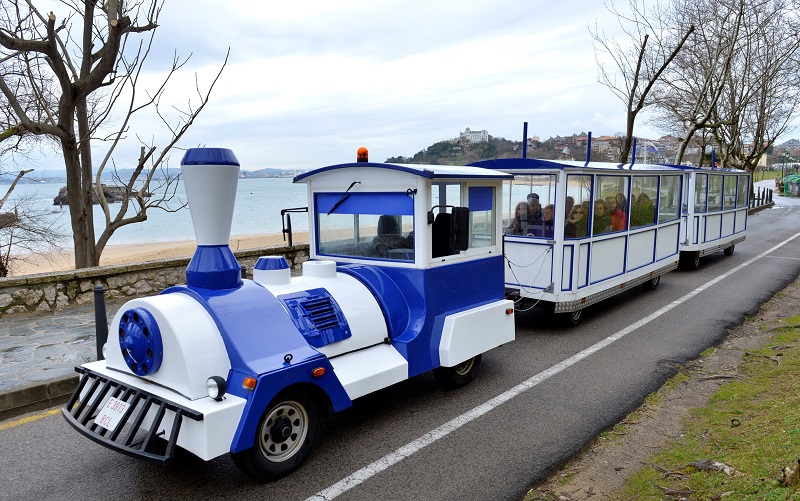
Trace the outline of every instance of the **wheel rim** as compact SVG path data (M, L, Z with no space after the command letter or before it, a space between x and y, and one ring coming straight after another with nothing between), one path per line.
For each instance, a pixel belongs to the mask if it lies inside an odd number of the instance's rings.
M581 318L583 309L579 309L574 311L570 313L570 319L573 323L578 322Z
M694 253L694 257L693 261L694 269L699 268L700 262L700 257L699 253Z
M468 374L472 369L475 363L475 358L473 357L464 362L453 367L453 371L457 374L461 376Z
M660 280L660 276L657 276L651 280L651 287L654 288L659 284Z
M295 401L287 401L281 403L273 408L263 421L260 430L260 448L266 459L275 462L286 461L298 452L305 442L309 428L309 419L305 407Z

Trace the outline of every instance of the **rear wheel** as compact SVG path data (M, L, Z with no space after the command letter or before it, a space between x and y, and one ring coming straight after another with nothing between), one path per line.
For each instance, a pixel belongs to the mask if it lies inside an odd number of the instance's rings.
M657 276L642 284L643 288L648 291L655 290L658 286L659 285L661 276Z
M264 413L258 426L254 444L250 449L232 454L233 461L242 471L255 479L265 481L274 480L286 475L299 467L309 455L313 444L319 432L319 412L316 405L308 396L298 393L277 396Z
M724 255L729 256L733 255L735 247L735 245L731 245L733 246L728 247L723 250L724 254Z
M695 270L699 269L700 265L700 256L699 252L682 252L680 255L680 263L682 268L686 270Z
M583 312L583 308L570 312L560 314L560 319L565 326L570 327L576 326L580 324L582 320Z
M433 374L438 383L444 387L450 389L454 389L462 387L468 384L473 380L479 369L482 355L478 355L452 367L440 367L433 370Z

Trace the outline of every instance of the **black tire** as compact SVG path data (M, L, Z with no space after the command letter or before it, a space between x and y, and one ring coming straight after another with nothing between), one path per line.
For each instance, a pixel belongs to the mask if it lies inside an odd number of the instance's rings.
M456 389L467 385L473 380L479 369L482 355L478 355L469 359L464 362L453 367L440 367L433 370L433 375L439 384L448 389Z
M578 325L581 323L583 314L583 308L570 312L564 313L559 314L560 318L562 324L568 327L573 327Z
M735 247L735 245L731 245L733 246L728 247L723 250L725 256L729 256L733 255Z
M234 462L244 473L259 481L271 481L287 475L302 465L309 455L319 433L320 421L318 408L309 396L298 393L291 393L277 396L265 411L259 423L253 447L231 455Z
M655 290L658 286L659 285L661 276L659 275L649 280L642 284L642 286L645 290L650 291Z
M682 252L680 255L680 265L682 269L689 270L695 270L699 269L700 265L700 256L699 252Z

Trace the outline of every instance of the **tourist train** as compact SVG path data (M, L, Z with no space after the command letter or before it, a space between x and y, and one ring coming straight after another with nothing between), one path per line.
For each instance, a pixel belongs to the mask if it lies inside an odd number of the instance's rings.
M477 375L483 353L515 340L514 307L544 301L575 324L586 306L639 283L654 289L662 275L678 266L681 252L701 253L731 247L745 236L748 174L654 165L618 165L517 159L488 161L464 167L370 163L361 150L356 162L320 168L297 176L294 181L308 185L309 259L295 277L283 256L262 256L254 266L252 280L242 278L241 267L228 246L239 168L235 155L225 148L188 149L181 164L198 247L186 270L186 285L174 286L157 295L133 299L122 306L111 321L111 336L103 349L104 359L77 367L81 381L62 412L69 423L87 438L119 452L159 462L169 461L180 447L207 461L228 453L244 472L260 480L276 479L298 468L309 455L325 412L346 410L355 399L428 371L447 389L465 386ZM601 199L610 206L593 209Z

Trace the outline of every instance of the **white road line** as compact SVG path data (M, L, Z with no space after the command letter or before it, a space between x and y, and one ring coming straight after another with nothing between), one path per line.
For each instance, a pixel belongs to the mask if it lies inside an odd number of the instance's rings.
M357 471L316 494L309 497L306 501L326 501L331 500L346 492L407 457L415 453L526 391L534 387L587 357L593 354L682 304L708 288L773 252L800 236L800 232L766 251L706 283L649 315L536 375L414 440Z

